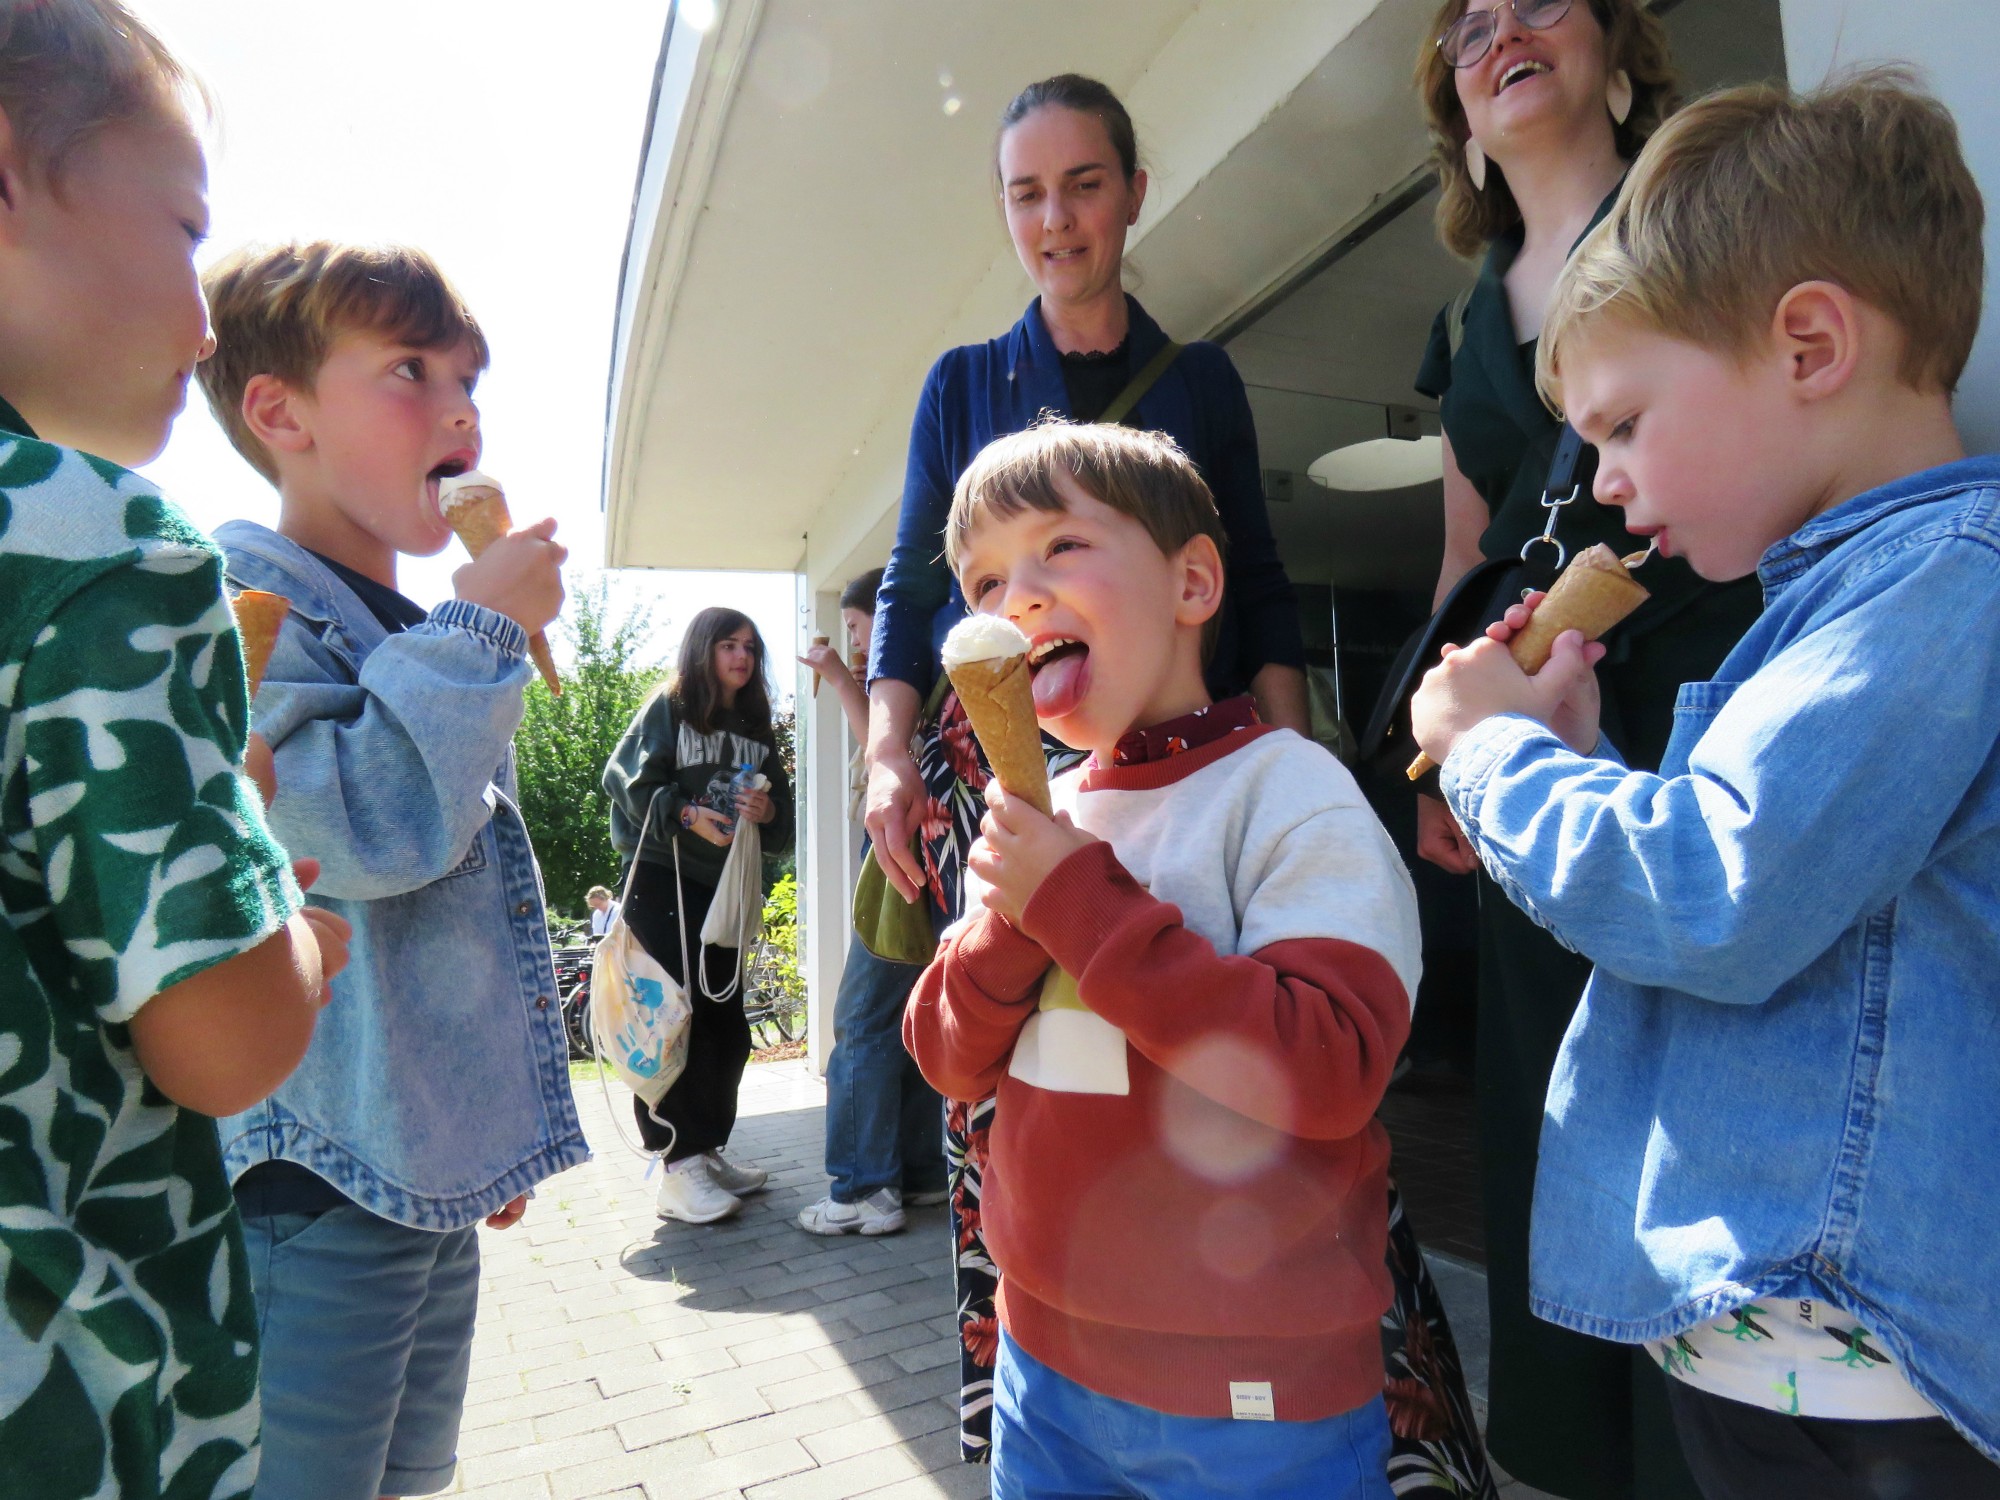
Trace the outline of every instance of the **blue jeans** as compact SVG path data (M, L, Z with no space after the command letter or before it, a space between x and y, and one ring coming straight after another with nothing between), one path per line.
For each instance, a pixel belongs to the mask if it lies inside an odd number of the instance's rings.
M359 1500L434 1493L450 1486L456 1467L456 1445L468 1378L479 1280L477 1227L441 1232L403 1227L350 1204L318 1214L283 1214L244 1220L245 1239L262 1332L262 1456L255 1500Z
M1095 1393L1035 1360L1003 1332L995 1378L992 1493L996 1500L1206 1500L1225 1495L1253 1496L1260 1500L1394 1500L1386 1472L1392 1443L1382 1397L1340 1416L1309 1422L1277 1422L1185 1417L1156 1411Z
M907 1193L942 1190L945 1185L941 1099L927 1084L903 1045L901 1031L905 1004L923 968L881 960L853 937L837 993L834 1012L835 1044L828 1062L825 1164L835 1202L853 1203L882 1187L898 1187Z

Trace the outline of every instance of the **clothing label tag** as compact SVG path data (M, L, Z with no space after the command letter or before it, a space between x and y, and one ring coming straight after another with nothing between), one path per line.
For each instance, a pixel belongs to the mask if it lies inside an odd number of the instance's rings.
M1272 1387L1269 1382L1230 1382L1232 1416L1234 1420L1275 1421L1275 1405Z

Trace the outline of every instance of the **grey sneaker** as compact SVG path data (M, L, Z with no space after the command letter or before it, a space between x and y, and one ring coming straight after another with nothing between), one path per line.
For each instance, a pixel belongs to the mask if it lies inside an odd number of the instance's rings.
M769 1173L760 1169L741 1167L728 1162L718 1150L704 1154L710 1176L717 1186L738 1198L761 1191L768 1185Z
M906 1223L898 1190L882 1187L856 1203L842 1204L829 1197L802 1210L798 1217L800 1227L813 1234L831 1236L858 1233L865 1236L877 1236L897 1233L904 1229Z

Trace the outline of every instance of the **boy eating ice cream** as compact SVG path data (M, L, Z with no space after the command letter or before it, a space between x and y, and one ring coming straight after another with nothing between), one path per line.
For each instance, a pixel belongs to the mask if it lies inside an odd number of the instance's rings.
M1001 1094L984 1228L1002 1277L993 1485L1001 1497L1152 1484L1167 1462L1190 1488L1272 1495L1387 1496L1379 1321L1386 1304L1386 1138L1372 1117L1408 1028L1420 947L1411 885L1389 841L1341 765L1295 733L1259 724L1247 698L1212 704L1202 684L1204 642L1221 600L1220 526L1206 485L1170 438L1113 427L1048 424L992 443L961 477L947 530L947 555L975 612L1010 620L1027 638L1039 724L1092 758L1051 787L1054 817L994 784L984 831L969 860L968 917L948 932L906 1015L905 1038L931 1084L955 1099Z

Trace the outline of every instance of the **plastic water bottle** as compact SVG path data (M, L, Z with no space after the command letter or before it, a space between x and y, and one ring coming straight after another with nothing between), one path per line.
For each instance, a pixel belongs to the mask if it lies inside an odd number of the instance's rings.
M740 795L752 789L756 772L754 764L742 761L732 776L728 788L728 807L727 814L729 829L733 834L737 820L738 799Z

